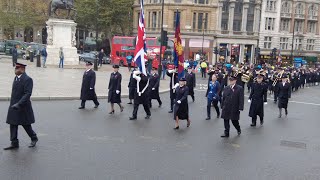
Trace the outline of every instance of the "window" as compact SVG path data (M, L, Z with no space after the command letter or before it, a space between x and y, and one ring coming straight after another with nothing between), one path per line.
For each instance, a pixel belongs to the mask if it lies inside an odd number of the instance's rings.
M267 49L271 49L272 41L272 37L264 37L264 48Z
M161 11L159 11L158 14L158 27L161 28Z
M174 14L174 23L173 27L175 28L176 26L176 22L177 12L180 17L180 24L181 22L181 12L179 12L175 11Z
M194 0L194 3L197 4L208 4L208 0Z
M265 30L274 30L274 28L275 18L265 18Z
M296 21L295 24L294 31L297 32L303 32L303 29L304 21Z
M276 11L276 0L267 0L266 11Z
M148 15L148 28L150 28L150 24L152 23L150 23L151 17L151 12L149 12Z
M295 41L295 50L302 50L302 46L303 38L296 38Z
M208 13L195 13L197 12L193 13L193 29L196 30L197 28L198 32L202 32L202 30L207 30L208 26Z
M291 3L287 1L286 1L282 3L281 10L282 13L291 13Z
M307 39L307 45L306 49L310 51L313 51L314 49L315 39Z
M195 13L193 13L193 30L197 29L196 28L196 26L197 20L196 22L197 14Z
M296 6L295 10L295 14L304 14L304 7L302 3L298 3Z
M174 0L175 3L181 3L183 1L181 0Z
M137 23L139 27L139 23L140 13L139 11L137 18Z
M308 33L315 33L316 32L317 22L308 22L307 26L308 30Z
M229 11L229 3L226 1L223 2L222 12L224 13L228 13Z
M289 49L288 48L289 40L289 38L285 38L281 37L280 40L280 49L285 50Z
M318 16L318 6L314 4L312 5L310 5L308 11L309 16Z
M205 20L204 19L203 13L198 13L198 31L201 32L202 32L203 24Z
M157 27L157 12L152 12L152 27L153 29Z
M290 21L289 19L282 19L280 25L280 31L289 31Z

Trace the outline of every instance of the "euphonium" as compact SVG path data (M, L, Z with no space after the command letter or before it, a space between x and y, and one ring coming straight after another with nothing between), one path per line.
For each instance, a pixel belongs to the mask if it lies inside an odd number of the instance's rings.
M242 74L241 79L243 82L248 83L250 80L250 76L246 74Z

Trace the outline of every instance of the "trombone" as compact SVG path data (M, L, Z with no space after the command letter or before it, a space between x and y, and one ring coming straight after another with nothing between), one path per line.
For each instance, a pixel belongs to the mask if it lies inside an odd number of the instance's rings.
M284 72L284 70L283 70L275 77L275 81L274 79L272 86L276 86L277 82L279 81L279 78L280 80Z

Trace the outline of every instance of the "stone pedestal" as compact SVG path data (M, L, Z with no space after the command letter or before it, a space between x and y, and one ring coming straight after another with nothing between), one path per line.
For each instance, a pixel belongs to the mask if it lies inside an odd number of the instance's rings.
M59 51L61 46L63 48L64 56L64 65L68 66L69 65L75 65L79 64L79 58L77 53L76 44L76 39L75 35L76 31L76 25L77 25L73 20L59 19L50 18L46 23L47 25L47 35L48 33L47 42L47 52L48 54L46 64L51 65L59 65Z

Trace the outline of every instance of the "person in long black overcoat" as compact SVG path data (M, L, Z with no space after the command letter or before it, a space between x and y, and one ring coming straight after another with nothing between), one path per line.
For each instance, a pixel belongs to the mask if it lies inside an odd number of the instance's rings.
M17 49L15 45L12 50L12 63L14 68L15 66L16 62L17 64L18 54Z
M110 110L109 114L114 114L114 105L115 103L119 105L119 106L122 113L124 108L121 104L121 87L122 75L118 72L119 70L119 66L117 65L113 65L114 71L115 72L111 73L110 78L108 89L109 89L108 96L108 101L111 105L111 112Z
M301 70L300 74L301 72L300 77L300 88L303 88L304 89L306 81L306 77L307 78L305 70Z
M96 75L94 71L92 69L92 65L94 65L90 62L87 62L86 65L86 70L84 73L82 83L80 99L81 99L81 105L79 108L79 109L83 109L85 108L85 104L87 100L93 100L94 104L95 104L94 108L98 108L99 104L95 91Z
M188 69L188 74L187 72L185 76L186 80L186 85L187 85L189 90L189 94L191 97L194 103L195 99L194 93L194 89L196 86L196 77L194 72L193 74L193 70L191 66L189 66Z
M150 103L150 108L152 107L152 103L151 101L152 99L156 99L158 101L159 105L160 108L162 104L162 102L159 95L160 76L157 73L157 69L153 68L152 67L152 71L149 82L149 93L150 99L149 97Z
M135 92L134 103L133 115L128 119L131 120L135 120L137 119L137 115L138 109L140 104L142 104L146 113L146 115L145 119L150 119L151 115L150 109L150 105L148 88L150 81L149 83L149 79L148 75L145 75L138 70L133 73L133 79L134 77L137 81L137 91Z
M170 109L169 113L173 113L174 100L175 100L176 95L175 90L176 92L176 87L180 86L179 85L178 76L178 67L175 68L177 69L171 69L167 71L167 76L171 77L170 78Z
M186 87L186 80L185 78L181 78L179 81L179 85L176 89L176 96L174 108L174 112L175 128L173 129L179 129L179 120L187 120L187 127L189 127L191 122L189 116L188 99L189 89L187 85Z
M252 119L252 123L251 125L252 127L256 126L257 116L259 116L261 126L264 122L264 104L267 104L267 92L268 90L265 83L263 81L263 76L262 74L258 74L257 78L257 82L253 83L252 88L250 93L248 102L250 103L251 101L249 112L249 117L253 118Z
M134 96L136 91L137 86L137 82L133 77L133 73L135 70L135 68L134 68L130 76L130 79L128 84L129 94L129 103L126 104L132 104L132 100L134 100Z
M282 114L282 108L286 109L285 110L285 114L287 115L288 114L288 110L287 110L289 98L291 98L291 85L287 81L288 76L285 74L283 75L282 76L282 82L281 82L277 85L278 97L278 102L279 114L279 118L281 118Z
M33 86L33 80L25 73L25 69L26 65L18 63L15 64L15 72L16 76L13 83L10 104L8 111L6 123L10 125L10 135L11 145L3 150L10 150L19 148L18 131L18 126L21 125L25 130L31 139L31 143L29 147L34 147L38 140L37 134L33 130L31 124L35 123L35 119L31 101L30 98L32 94Z
M224 125L225 129L224 134L220 137L227 138L229 137L230 125L230 119L234 126L237 130L239 136L241 133L241 129L239 123L240 115L240 111L243 111L244 105L244 91L242 87L242 86L236 84L237 78L232 75L230 75L229 80L229 86L226 86L223 93L222 100L222 113L221 118L225 119L224 120Z

